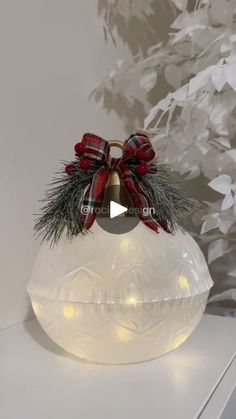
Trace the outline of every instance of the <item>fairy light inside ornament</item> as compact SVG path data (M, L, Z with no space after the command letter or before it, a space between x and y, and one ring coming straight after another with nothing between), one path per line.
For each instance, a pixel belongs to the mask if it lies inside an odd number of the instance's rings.
M75 158L65 166L60 179L47 193L41 216L36 220L35 229L42 237L43 241L35 262L28 289L36 316L44 329L53 340L67 351L87 360L104 363L126 363L143 361L157 357L177 347L187 339L201 318L212 282L203 254L194 240L180 225L180 215L192 209L194 205L172 182L165 168L154 160L155 153L148 137L142 133L133 134L122 143L117 141L109 142L93 134L87 133L75 146ZM109 197L111 185L116 185L119 192L123 186L140 219L133 229L117 234L112 234L100 225L98 213ZM115 145L122 149L121 158L112 157L110 148ZM118 204L122 194L117 192L109 199L115 199ZM130 215L122 215L120 220L126 225Z

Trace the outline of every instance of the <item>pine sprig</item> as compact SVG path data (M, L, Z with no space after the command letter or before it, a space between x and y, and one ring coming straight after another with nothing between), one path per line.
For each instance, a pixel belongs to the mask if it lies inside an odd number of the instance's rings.
M60 177L54 178L51 184L45 194L45 198L41 201L45 204L41 209L41 213L36 220L34 227L37 236L41 236L42 240L50 241L53 243L57 243L65 229L68 238L71 238L79 233L85 234L86 232L80 222L80 212L84 190L91 182L95 171L100 167L101 163L95 161L90 169L85 171L80 169L77 161L71 163L74 165L75 169L69 176L64 171L60 173Z
M51 184L45 194L45 198L42 200L43 204L41 209L41 213L36 220L34 228L37 235L42 237L42 240L51 241L52 244L57 243L64 231L69 239L80 233L83 235L87 232L82 223L80 217L82 203L85 188L91 184L94 174L103 164L99 161L94 161L88 170L81 170L77 160L70 164L73 168L72 172L68 175L65 171L61 172L59 177L54 178ZM144 176L139 176L139 180L142 184L147 194L150 207L154 209L160 223L166 231L173 233L181 226L180 217L198 207L195 202L185 197L184 193L180 189L177 182L173 182L169 174L164 167L158 165L159 172L155 174L148 174Z
M164 167L158 165L159 170L157 174L148 174L140 179L148 195L150 207L154 208L156 214L162 225L166 226L167 231L174 233L181 225L180 219L182 215L186 214L199 207L199 205L192 200L186 197L183 191L179 187L178 182L172 180L169 174Z

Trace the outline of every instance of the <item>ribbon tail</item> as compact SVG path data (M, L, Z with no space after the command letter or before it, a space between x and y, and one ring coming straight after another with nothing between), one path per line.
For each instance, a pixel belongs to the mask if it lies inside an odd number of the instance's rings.
M159 233L160 224L157 219L155 212L153 213L152 209L149 204L149 200L144 188L142 186L138 179L134 179L133 173L122 161L119 166L119 171L124 181L124 184L129 194L133 204L134 208L137 208L139 218L143 221L145 225L154 231Z
M106 168L102 165L95 173L92 180L91 184L87 186L85 190L80 208L80 213L79 215L81 230L88 230L92 225L95 219L96 215L96 209L101 207L104 197L105 187L108 181L109 177L109 173Z

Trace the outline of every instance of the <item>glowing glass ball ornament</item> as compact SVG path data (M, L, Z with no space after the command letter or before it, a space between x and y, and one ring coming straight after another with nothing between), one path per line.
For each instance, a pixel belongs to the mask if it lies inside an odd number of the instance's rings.
M58 190L50 195L42 216L36 225L36 229L43 231L44 238L54 240L53 244L45 240L42 244L36 259L28 289L34 311L42 327L55 342L67 351L79 357L90 361L115 364L137 362L155 358L177 347L185 341L198 323L204 311L212 281L202 252L191 236L176 225L174 233L170 229L174 215L162 206L160 199L166 186L166 178L160 167L156 170L148 162L147 155L154 157L149 140L144 134L134 134L125 141L121 159L109 158L109 143L91 134L85 134L81 143L87 147L77 147L78 154L71 170L67 170ZM113 234L103 229L94 214L94 208L100 208L104 199L107 185L114 184L114 179L124 183L134 205L141 209L143 203L156 206L159 213L154 216L146 212L140 216L141 220L133 229L119 234ZM173 210L188 203L181 194L176 197L176 190L170 186L165 195L173 199L169 204ZM78 159L90 159L92 164L87 168L81 169ZM137 174L136 168L143 160L149 169ZM129 216L122 215L122 222L124 226L129 224ZM157 193L150 182L155 180L159 184ZM96 155L101 159L94 162L94 148L99 151ZM84 205L87 209L87 215L79 211ZM124 149L131 146L133 153ZM150 189L156 198L151 198ZM90 195L96 190L95 198ZM131 188L135 183L135 193ZM135 156L136 148L140 152ZM106 150L104 159L102 154ZM122 180L122 171L125 175Z

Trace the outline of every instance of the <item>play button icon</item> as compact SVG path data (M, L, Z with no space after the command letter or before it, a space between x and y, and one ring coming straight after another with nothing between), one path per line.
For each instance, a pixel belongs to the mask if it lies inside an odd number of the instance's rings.
M128 211L128 208L122 205L121 205L114 201L110 201L110 218L114 218Z
M130 231L136 227L140 220L131 210L133 209L132 201L127 197L127 193L126 189L122 186L118 186L114 185L116 186L111 186L106 189L106 193L99 211L96 215L96 221L102 229L109 233L114 234L124 234Z

